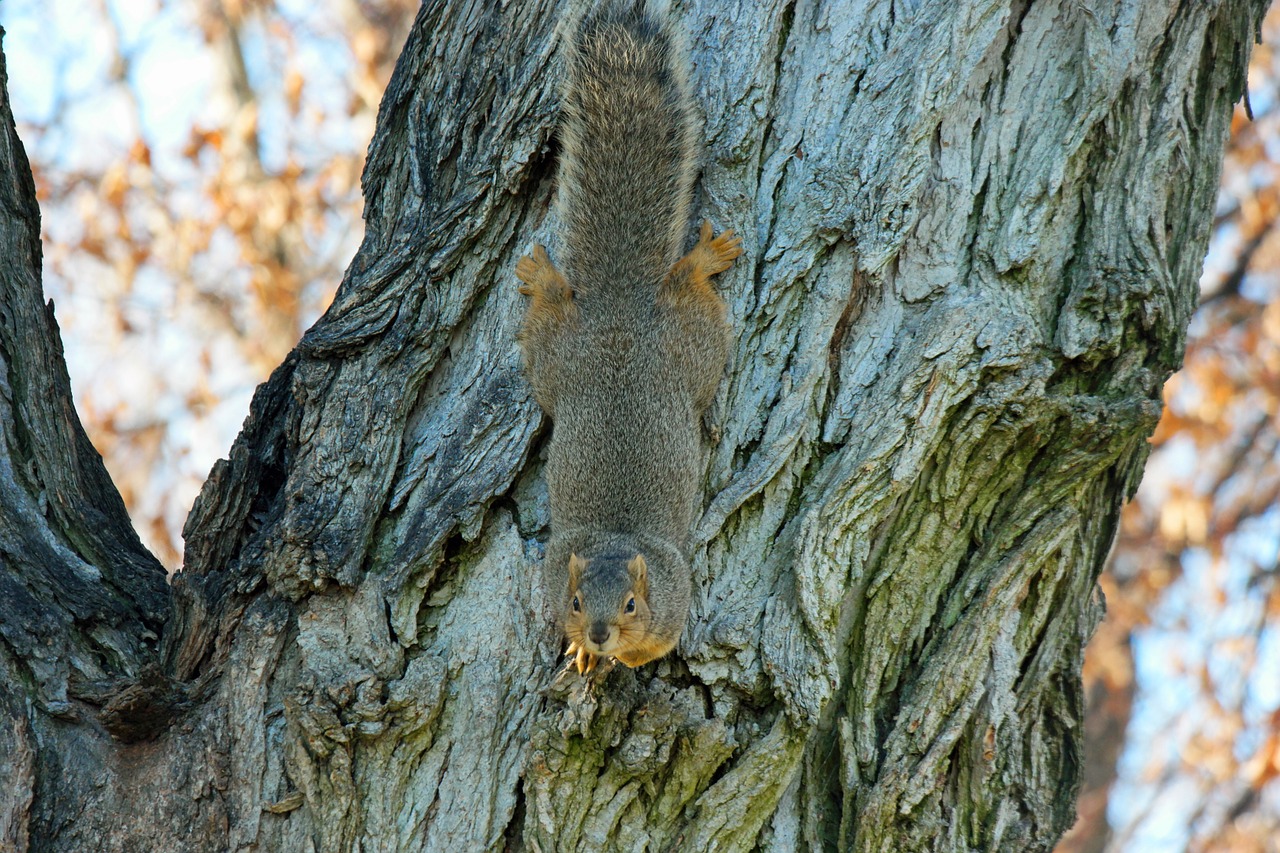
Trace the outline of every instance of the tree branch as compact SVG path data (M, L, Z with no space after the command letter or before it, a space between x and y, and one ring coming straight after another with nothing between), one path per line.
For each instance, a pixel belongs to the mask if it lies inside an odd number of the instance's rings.
M105 682L135 676L154 656L170 605L163 567L140 545L121 500L75 412L52 304L44 305L41 290L40 218L30 166L16 132L7 89L7 70L0 50L0 383L0 429L0 587L0 632L12 656L7 659L37 685L36 694L44 708L53 714L74 714L68 693L89 699L99 696Z

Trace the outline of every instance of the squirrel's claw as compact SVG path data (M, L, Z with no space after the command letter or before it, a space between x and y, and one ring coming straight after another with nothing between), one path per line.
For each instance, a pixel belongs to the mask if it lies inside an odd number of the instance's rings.
M533 248L531 254L522 256L518 261L515 268L515 276L521 283L518 289L519 294L533 297L535 305L530 311L538 311L537 305L561 304L571 302L573 297L573 292L571 287L551 261L544 246L537 244Z
M715 237L710 220L704 220L700 230L700 239L689 256L704 275L712 275L723 272L729 268L733 260L744 253L740 239L731 228Z
M515 268L515 276L526 285L536 285L541 280L553 277L557 274L544 246L535 243L531 254L522 256L518 261ZM524 293L531 292L527 287L521 287L520 291Z
M538 278L543 262L547 257L545 251L541 245L535 245L532 255L524 255L516 262L515 273L517 279L527 285L533 285ZM527 294L531 292L530 288L526 286L519 287L521 293Z
M599 661L599 657L586 649L585 645L581 645L576 642L570 642L565 656L575 658L573 663L580 675L585 675L594 671Z

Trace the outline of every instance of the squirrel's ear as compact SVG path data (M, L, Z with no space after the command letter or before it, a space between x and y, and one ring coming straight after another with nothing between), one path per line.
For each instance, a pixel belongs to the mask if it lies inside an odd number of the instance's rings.
M576 555L571 553L569 561L569 580L571 589L576 589L580 582L583 573L586 567L586 561Z
M644 598L647 598L647 565L643 554L638 554L628 563L628 571L632 581L634 592Z

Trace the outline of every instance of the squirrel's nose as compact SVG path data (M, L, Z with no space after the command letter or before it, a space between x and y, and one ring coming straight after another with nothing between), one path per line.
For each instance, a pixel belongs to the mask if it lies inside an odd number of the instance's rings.
M609 629L608 625L602 622L597 622L592 625L589 631L589 636L592 642L599 646L604 644L607 640L609 636Z

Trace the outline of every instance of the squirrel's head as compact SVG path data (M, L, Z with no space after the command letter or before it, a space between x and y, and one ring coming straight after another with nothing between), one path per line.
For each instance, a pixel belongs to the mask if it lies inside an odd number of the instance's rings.
M648 569L644 555L639 553L626 554L614 552L587 559L572 554L569 560L569 583L565 621L565 632L570 641L578 643L595 655L616 656L641 643L647 635L651 620L651 613L648 603Z

